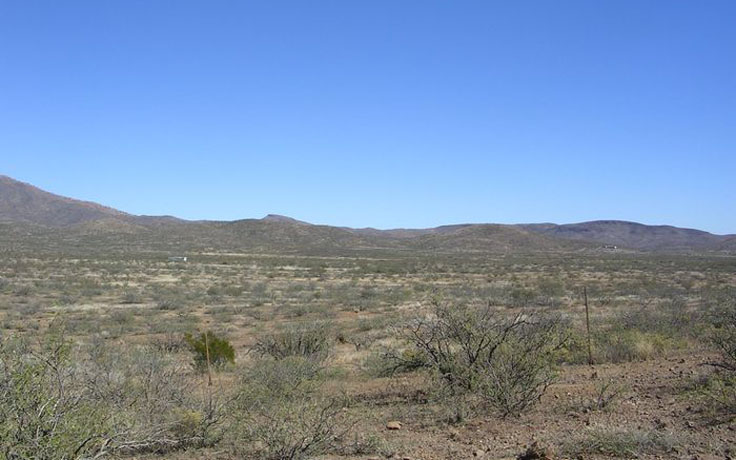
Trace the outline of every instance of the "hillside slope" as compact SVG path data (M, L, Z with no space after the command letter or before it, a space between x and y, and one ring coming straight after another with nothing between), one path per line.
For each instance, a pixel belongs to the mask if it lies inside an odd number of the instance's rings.
M0 221L7 222L19 222L35 224L53 227L62 227L105 218L124 218L128 215L120 211L94 203L67 198L44 191L29 184L17 181L9 177L0 175Z
M641 250L670 251L735 251L736 235L718 236L703 231L666 226L652 226L631 222L609 220L560 225L550 223L511 225L489 224L458 224L425 229L400 229L382 230L371 228L357 229L314 224L279 215L268 215L261 219L246 219L228 222L216 221L188 221L169 216L136 216L94 203L59 196L5 176L0 176L0 242L7 248L48 248L56 251L75 250L165 251L170 252L195 251L237 251L320 254L374 250L435 252L511 252L566 251L595 248L605 245Z
M633 222L610 220L596 221L562 225L548 224L529 224L521 226L542 235L570 240L585 241L636 249L647 250L719 250L729 237L712 234L704 231L663 225L646 225Z

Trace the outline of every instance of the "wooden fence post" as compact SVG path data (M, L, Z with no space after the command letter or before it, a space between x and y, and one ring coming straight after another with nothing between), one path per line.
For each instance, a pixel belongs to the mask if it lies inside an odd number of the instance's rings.
M589 309L587 293L587 286L584 286L584 299L586 319L587 342L588 354L588 364L593 366L593 361L591 341L590 321L589 314Z

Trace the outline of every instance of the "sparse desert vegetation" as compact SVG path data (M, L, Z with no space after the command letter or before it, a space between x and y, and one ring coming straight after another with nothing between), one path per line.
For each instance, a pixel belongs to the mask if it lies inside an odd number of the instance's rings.
M736 460L736 1L238 1L0 1L0 460Z
M559 458L688 458L730 454L734 448L734 307L736 260L730 256L639 253L412 253L408 255L377 251L339 257L240 253L190 254L188 263L168 262L164 252L104 256L5 251L0 261L0 412L0 440L2 458L266 458L271 459L340 458L516 458L536 443ZM581 290L587 286L591 311L592 367L587 364L587 340Z
M735 460L736 453L736 1L239 1L0 1L0 460Z

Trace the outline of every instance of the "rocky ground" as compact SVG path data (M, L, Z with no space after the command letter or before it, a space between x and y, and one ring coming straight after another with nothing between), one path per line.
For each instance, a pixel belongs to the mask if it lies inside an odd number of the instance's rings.
M551 386L539 405L519 418L480 417L457 425L432 425L420 416L388 420L383 430L385 439L395 447L395 453L388 458L419 460L463 459L606 458L641 458L726 459L736 455L736 421L723 421L712 414L698 387L711 372L712 355L698 350L660 359L641 362L615 364L564 366L558 382ZM369 390L362 396L378 405L382 401L385 409L381 413L389 417L413 383L407 381L387 381L384 386ZM382 457L373 455L353 458L377 459ZM377 423L381 415L374 414Z

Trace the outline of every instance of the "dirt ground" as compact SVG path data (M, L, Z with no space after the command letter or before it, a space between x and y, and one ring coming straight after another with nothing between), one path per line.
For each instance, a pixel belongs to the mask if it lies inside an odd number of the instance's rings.
M184 363L191 358L180 345L182 334L207 329L227 337L236 348L236 366L219 371L215 380L231 387L256 357L249 350L258 338L295 324L328 323L334 340L325 376L326 393L347 396L344 414L351 427L345 446L320 456L325 459L510 459L519 457L533 444L539 452L523 458L634 458L723 459L736 457L736 422L716 414L702 391L718 356L700 334L701 323L669 331L657 323L676 314L694 318L722 303L722 297L736 287L736 261L725 258L635 255L575 257L565 254L555 256L314 258L202 254L185 264L169 264L150 256L107 260L17 256L0 260L0 332L34 337L61 316L75 341L88 344L94 336L129 348L168 340L178 347L172 353ZM558 377L537 404L517 417L502 418L486 413L471 413L462 420L450 420L447 402L440 403L429 395L427 378L419 372L383 377L370 373L368 363L383 347L398 344L392 329L423 309L432 297L454 304L482 300L504 315L530 308L566 317L574 330L582 330L580 287L586 285L594 311L593 326L614 335L626 333L631 324L637 329L630 356L593 365L562 363ZM238 458L227 445L166 453L171 460ZM603 356L604 347L611 347L603 333L594 344L594 354ZM639 313L645 324L631 323L630 313ZM192 389L201 384L201 376L192 374ZM388 430L388 422L399 422L400 429ZM623 317L629 326L613 327ZM138 458L163 458L152 453Z

